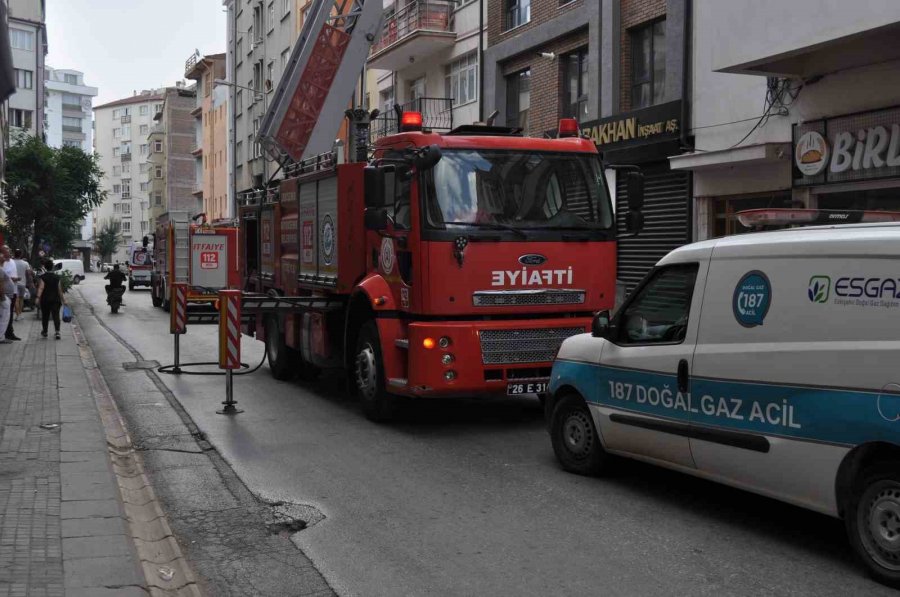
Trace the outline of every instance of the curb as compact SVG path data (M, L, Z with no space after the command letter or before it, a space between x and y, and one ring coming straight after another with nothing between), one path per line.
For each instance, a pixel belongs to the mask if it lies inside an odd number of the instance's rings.
M193 571L182 553L148 479L145 474L140 456L134 449L123 420L91 349L84 336L76 318L72 326L81 359L106 435L108 449L129 528L150 594L199 597L203 595Z

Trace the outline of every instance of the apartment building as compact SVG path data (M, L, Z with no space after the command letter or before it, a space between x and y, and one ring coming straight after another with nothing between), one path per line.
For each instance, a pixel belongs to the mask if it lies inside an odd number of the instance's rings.
M859 4L831 3L826 11L816 0L758 0L752 4L737 0L695 1L691 95L694 111L695 150L669 159L673 168L693 174L693 221L696 238L702 239L749 232L737 217L742 210L773 208L804 208L825 210L850 211L900 211L900 50L896 43L900 30L900 3L890 0L870 0L862 10Z
M227 86L214 84L216 80L226 79L226 58L224 53L202 56L195 52L185 63L185 77L196 81L196 104L191 113L194 118L195 143L191 153L195 159L195 178L193 195L202 202L202 210L211 222L235 217L228 173L228 124L229 116L228 105L229 91Z
M85 84L83 72L67 69L55 69L48 66L46 72L45 136L47 144L52 147L70 146L79 148L89 154L93 152L93 115L92 106L93 98L98 95L98 89ZM81 227L81 241L88 241L93 237L93 214L88 214Z
M16 93L9 97L7 115L11 133L22 131L32 135L42 135L44 129L45 81L45 58L48 51L45 0L9 0L9 32L16 86Z
M237 194L265 187L271 178L279 176L277 163L265 157L255 138L267 109L290 56L293 44L299 34L303 11L310 2L295 0L223 0L228 16L226 71L228 75L225 85L228 89L231 109L227 108L231 155L225 166L231 173L230 185Z
M188 87L179 82L176 86L165 89L160 109L154 117L154 123L146 139L149 149L146 174L149 187L150 204L149 217L149 229L154 230L157 217L169 211L186 211L192 216L202 211L202 198L195 194L196 187L195 154L197 147L194 112L196 105L196 91L194 86Z
M630 290L667 251L690 241L690 176L670 169L667 157L680 154L690 141L683 134L689 112L684 90L686 82L685 58L688 47L688 0L488 0L488 47L485 52L485 112L498 111L497 123L520 127L530 136L555 134L560 118L577 118L585 136L592 138L608 164L633 164L641 167L646 181L645 229L638 237L621 239L617 258L619 278ZM608 179L620 207L627 203L625 186L616 182L615 172L609 170ZM624 218L619 218L618 227L625 230Z
M480 69L488 4L485 0L413 0L409 2L386 0L382 36L373 44L367 64L366 100L370 109L378 108L382 114L372 125L372 137L398 132L398 123L394 106L399 105L401 109L422 112L424 126L437 131L447 131L460 124L471 124L485 118Z
M95 149L100 158L100 167L104 173L103 188L107 193L107 200L93 212L94 232L107 221L117 221L120 225L123 243L112 257L113 261L124 261L128 258L126 248L134 240L138 240L150 230L150 167L147 160L150 155L150 144L148 140L151 127L155 126L154 116L162 112L166 94L165 88L138 92L131 96L94 107L95 137Z

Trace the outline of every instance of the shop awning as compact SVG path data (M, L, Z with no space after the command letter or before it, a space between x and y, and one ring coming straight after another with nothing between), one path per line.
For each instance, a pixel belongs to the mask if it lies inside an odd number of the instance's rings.
M668 157L671 170L697 170L723 168L738 165L743 166L758 163L774 163L791 159L791 148L790 143L767 143L722 150L705 152L700 151Z

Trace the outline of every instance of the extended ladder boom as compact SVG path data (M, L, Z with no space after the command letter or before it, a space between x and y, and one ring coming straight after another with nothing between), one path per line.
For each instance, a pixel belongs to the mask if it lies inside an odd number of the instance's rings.
M330 151L372 44L380 37L383 9L380 0L314 0L309 10L302 30L261 125L257 139L270 157L280 162L287 156L297 163L308 157Z

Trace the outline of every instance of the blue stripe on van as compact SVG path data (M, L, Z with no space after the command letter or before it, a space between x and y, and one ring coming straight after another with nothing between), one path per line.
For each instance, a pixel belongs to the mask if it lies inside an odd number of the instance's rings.
M874 441L886 441L900 445L900 395L866 391L702 378L691 378L691 390L686 396L678 392L676 375L604 366L574 361L558 360L554 363L549 390L554 393L562 386L572 386L591 404L700 425L844 445L853 445Z

